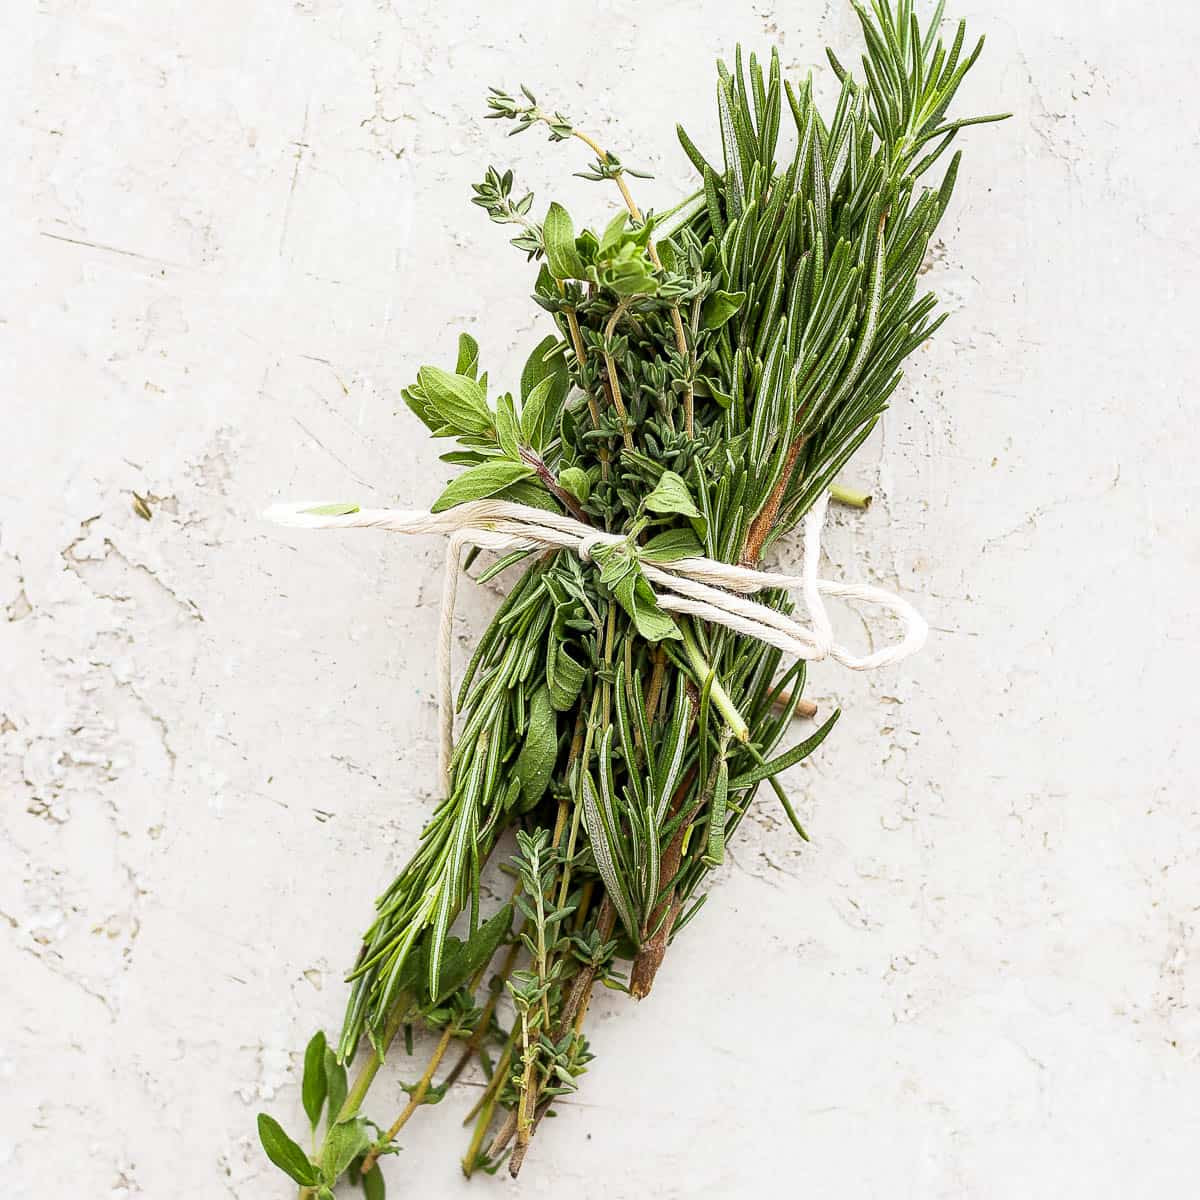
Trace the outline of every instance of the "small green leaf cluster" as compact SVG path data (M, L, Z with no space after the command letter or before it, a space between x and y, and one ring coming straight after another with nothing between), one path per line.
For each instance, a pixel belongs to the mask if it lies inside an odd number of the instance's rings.
M552 497L561 495L543 457L557 447L556 426L570 381L558 341L547 337L533 352L522 375L519 405L510 393L500 394L492 406L488 399L486 374L478 375L478 346L470 334L461 334L456 369L451 372L435 366L421 367L417 381L402 393L407 404L436 437L454 437L462 449L444 454L442 460L468 468L452 481L431 508L435 513L470 501L493 497L557 510Z
M287 1134L276 1120L267 1114L260 1112L257 1122L260 1141L269 1160L302 1188L307 1188L320 1200L331 1200L333 1189L343 1175L349 1172L352 1184L361 1185L366 1200L385 1200L385 1183L377 1163L364 1173L361 1168L372 1143L368 1121L354 1113L345 1111L347 1092L346 1071L327 1046L324 1032L317 1031L305 1050L302 1083L302 1100L314 1142L323 1110L326 1114L326 1133L319 1150L311 1157Z
M528 88L522 85L520 90L524 99L517 99L497 88L490 88L487 103L489 111L486 116L491 119L505 119L515 121L515 126L510 135L521 133L537 124L546 124L551 141L564 141L574 133L571 122L559 112L548 113L539 107L536 98Z
M510 243L526 253L531 260L544 252L543 240L540 227L528 217L533 201L532 192L515 200L512 195L513 173L510 169L501 174L494 168L489 168L482 183L473 185L474 195L471 202L485 209L492 221L501 224L516 224L522 227L521 231Z

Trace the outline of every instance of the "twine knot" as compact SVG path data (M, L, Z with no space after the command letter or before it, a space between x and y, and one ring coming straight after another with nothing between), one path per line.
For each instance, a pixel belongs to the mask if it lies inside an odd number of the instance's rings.
M696 556L654 564L638 555L640 569L655 591L659 607L674 614L692 616L768 644L811 662L831 658L852 671L869 671L903 661L921 649L928 635L928 624L908 602L881 588L819 579L818 570L828 497L823 495L804 518L804 559L800 575L763 571ZM451 663L454 612L462 549L467 545L499 551L542 548L568 550L587 563L598 548L628 543L627 537L597 530L565 515L504 500L484 499L437 513L407 510L374 510L312 504L274 505L263 514L267 520L297 528L378 528L410 534L445 533L450 535L443 592L438 651L439 696L443 782L449 795L449 771L453 748L453 693ZM860 657L837 642L823 600L826 595L878 605L892 612L903 625L903 637L881 650ZM770 589L802 594L811 624L806 626L792 617L746 597Z

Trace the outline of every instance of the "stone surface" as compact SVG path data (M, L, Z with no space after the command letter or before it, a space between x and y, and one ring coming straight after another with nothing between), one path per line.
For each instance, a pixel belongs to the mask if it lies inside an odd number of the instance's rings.
M433 665L440 545L369 534L299 534L266 527L255 514L276 497L428 504L445 472L397 393L423 361L445 361L460 327L475 331L494 378L508 381L546 324L526 298L530 272L467 197L489 161L600 219L614 197L569 175L585 165L575 152L480 121L485 84L528 82L658 178L638 190L660 206L689 182L672 126L679 115L713 144L712 59L735 43L779 48L791 72L858 41L848 6L759 2L559 5L330 2L162 4L45 0L8 42L17 49L9 153L22 212L9 230L3 328L7 454L0 490L0 995L0 1163L8 1196L206 1200L290 1195L255 1147L252 1118L261 1107L298 1126L297 1052L315 1025L336 1023L345 968L374 896L412 847L434 787ZM1187 6L976 0L965 11L990 41L966 104L1017 113L1005 127L971 132L961 185L928 274L953 315L847 477L878 497L866 515L838 514L829 549L836 570L898 588L922 605L936 631L922 658L866 679L814 668L815 696L846 709L841 730L790 780L814 843L801 847L766 800L729 858L706 914L677 945L650 1001L597 1003L596 1062L579 1096L539 1138L520 1191L592 1198L718 1196L1175 1198L1193 1194L1200 1111L1200 846L1196 484L1197 146L1192 102L1200 12ZM397 1194L466 1195L457 1166L469 1086L418 1118L390 1170ZM488 589L466 596L459 628L466 645L496 601ZM399 1076L390 1073L372 1110L400 1105ZM480 1179L473 1195L515 1193L508 1181Z

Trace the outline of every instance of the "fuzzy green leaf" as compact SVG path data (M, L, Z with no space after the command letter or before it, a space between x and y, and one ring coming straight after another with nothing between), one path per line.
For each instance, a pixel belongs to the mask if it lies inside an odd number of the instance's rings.
M698 518L702 515L696 507L686 483L680 475L668 470L663 473L657 485L644 502L645 507L651 511L661 514L679 514L689 517Z
M673 619L659 607L656 595L638 569L630 572L617 582L613 589L614 596L632 619L640 635L648 641L681 640L681 635Z
M558 386L555 376L547 376L538 382L529 393L523 404L520 421L521 435L525 444L540 452L545 446L548 440L548 428L551 423L551 411L557 416L557 407L553 399Z
M534 474L533 469L522 462L499 460L482 463L465 471L450 483L431 508L431 512L436 513L447 510L460 504L492 496L518 482L527 479Z
M347 1095L348 1087L346 1068L336 1060L333 1050L327 1047L324 1054L325 1073L327 1084L326 1128L332 1127L340 1115Z
M585 278L585 267L576 248L573 223L570 216L562 206L555 202L550 205L543 227L543 235L548 266L555 278L560 280Z
M534 387L549 376L557 380L553 393L559 404L567 394L570 380L563 349L563 343L553 335L548 335L534 349L527 360L521 373L520 392L523 403L527 401Z
M561 472L558 479L559 485L581 503L586 503L590 495L591 487L590 479L586 471L578 467L568 467Z
M521 431L517 419L512 395L504 394L498 398L496 406L496 420L497 440L504 454L516 461L519 457L519 446Z
M703 556L703 547L694 532L689 529L676 529L662 532L651 538L639 548L642 559L653 562L668 563L684 558Z
M361 1117L334 1125L327 1137L320 1157L321 1176L328 1185L332 1186L355 1158L367 1150L371 1141L365 1122Z
M456 432L477 435L490 431L493 426L492 415L486 403L486 394L482 385L471 377L451 373L434 366L425 366L417 373L421 391L428 405Z
M562 712L570 710L578 698L587 676L587 668L576 661L564 646L551 636L546 666L546 678L552 704L556 711Z
M475 339L468 332L463 332L459 335L457 359L455 371L457 375L476 379L478 374L479 356L479 347Z

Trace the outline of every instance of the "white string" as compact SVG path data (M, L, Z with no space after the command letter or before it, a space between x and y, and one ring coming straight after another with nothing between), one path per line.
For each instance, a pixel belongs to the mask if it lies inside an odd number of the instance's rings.
M662 564L641 560L641 568L664 610L705 620L812 662L830 658L853 671L869 671L900 662L922 649L928 633L927 623L908 602L881 588L819 579L818 570L828 497L822 496L805 517L803 564L799 575L762 571L696 556ZM315 513L320 503L274 505L263 514L266 519L296 528L378 528L410 534L450 533L443 591L437 658L442 777L447 796L453 747L453 696L452 667L453 621L463 547L471 546L498 551L545 548L571 550L587 563L597 547L624 544L624 536L602 532L564 515L507 501L484 499L439 512L368 509L337 515ZM860 657L836 641L822 596L835 596L880 606L891 611L903 625L903 638L881 650ZM802 594L811 625L745 597L762 590L783 590Z

